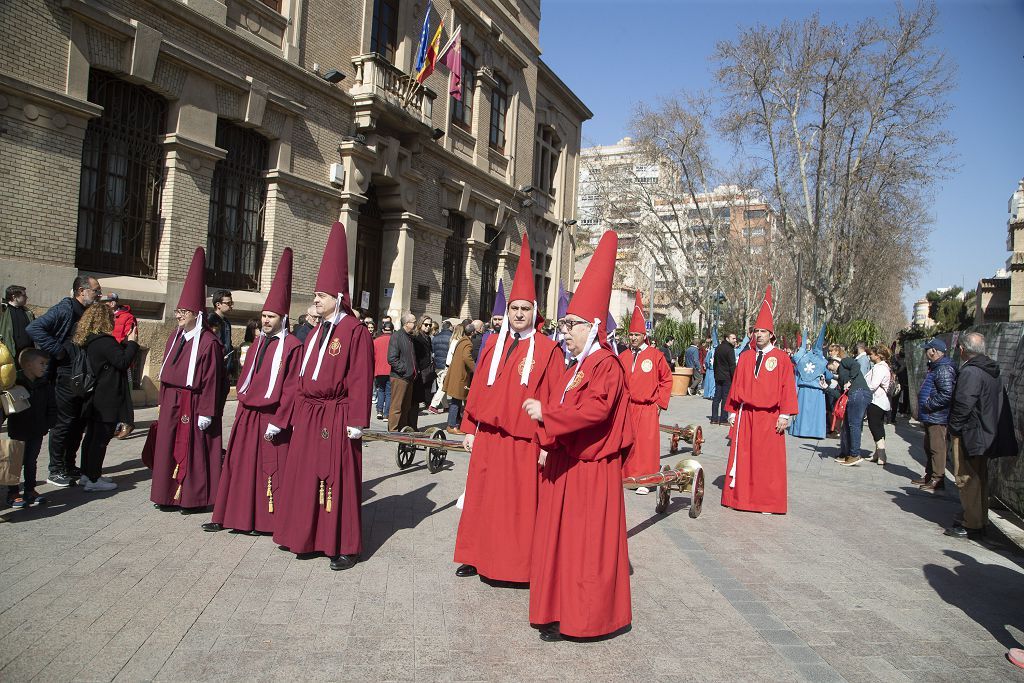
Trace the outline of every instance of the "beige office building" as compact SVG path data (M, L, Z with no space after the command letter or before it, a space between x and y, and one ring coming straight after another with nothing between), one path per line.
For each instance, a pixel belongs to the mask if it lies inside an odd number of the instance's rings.
M75 274L94 273L139 314L149 377L161 355L188 262L196 245L207 247L209 292L222 287L234 291L236 335L260 308L283 248L295 249L293 316L307 307L329 227L337 219L348 228L354 305L376 317L408 310L438 316L475 317L489 313L499 277L510 283L523 231L530 235L542 311L555 310L558 281L573 281L573 227L581 125L592 113L539 57L539 0L440 0L433 4L432 30L441 16L462 28L463 61L462 102L448 95L448 70L440 66L422 87L409 87L426 3L403 0L20 0L0 3L0 269L4 283L28 286L31 306L45 307L66 295Z

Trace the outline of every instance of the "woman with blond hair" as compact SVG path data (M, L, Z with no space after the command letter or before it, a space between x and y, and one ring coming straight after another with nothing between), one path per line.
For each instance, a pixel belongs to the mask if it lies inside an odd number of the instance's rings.
M871 365L865 379L869 389L872 393L871 402L867 408L867 419L870 432L875 443L875 451L869 460L884 466L886 462L884 421L887 414L891 407L889 397L889 392L892 380L892 374L888 362L891 357L891 351L885 346L880 344L870 347L867 351Z
M79 482L85 491L108 491L118 488L113 481L101 475L102 467L108 445L118 423L132 424L134 420L131 409L128 373L138 351L137 328L133 328L122 343L117 342L112 333L114 329L113 311L104 303L93 303L87 308L78 322L71 343L80 348L79 353L85 353L95 380L94 389L83 410L87 421L82 450L82 476Z

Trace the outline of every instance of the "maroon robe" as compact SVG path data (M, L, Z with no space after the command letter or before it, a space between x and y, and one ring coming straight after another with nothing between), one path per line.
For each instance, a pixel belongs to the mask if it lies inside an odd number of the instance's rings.
M543 419L537 430L540 446L549 452L542 475L531 565L530 622L538 626L559 621L561 634L578 637L591 637L612 633L631 623L630 583L621 463L634 438L627 413L628 400L624 372L618 357L603 346L584 360L562 403L562 393L574 373L569 367L550 386L546 399L541 399Z
M171 345L178 345L177 330L169 337L167 354L160 377L158 428L155 441L150 501L160 505L174 505L186 508L202 508L212 504L217 492L222 460L221 430L222 415L218 413L218 390L224 371L223 348L215 333L205 328L201 330L192 388L187 386L191 342L186 342L179 355ZM199 430L199 416L210 417L212 421L206 430Z
M322 324L309 333L303 346L303 354L315 343L299 383L292 414L292 434L282 491L283 505L274 530L274 541L297 554L319 551L330 557L341 555L358 555L362 549L361 509L362 481L362 442L347 438L346 426L364 429L368 426L373 377L373 346L369 331L353 315L345 315L324 339ZM318 379L313 379L320 343L327 344Z
M237 383L238 406L218 489L212 521L234 530L274 532L275 509L279 510L282 504L280 492L291 433L289 427L302 357L302 345L298 338L289 334L282 341L279 337L262 338L250 348ZM277 346L282 343L284 350L275 385L270 397L266 396ZM242 387L259 355L263 355L263 360L243 393ZM263 438L269 423L283 430L270 441Z
M528 386L521 383L530 340L522 340L500 366L493 385L487 386L488 373L498 337L493 334L481 353L470 391L461 428L468 434L476 434L467 474L465 498L456 541L454 561L475 566L479 574L490 579L513 582L528 582L539 484L539 448L534 439L536 425L521 407L526 399L549 393L547 384L560 378L565 366L563 352L552 340L535 332L534 358ZM503 351L507 354L512 340L510 335Z
M730 446L721 505L745 511L787 513L787 479L785 434L776 433L776 425L780 414L794 415L799 410L792 361L784 351L774 348L764 354L760 370L755 377L756 347L740 354L725 409L735 415L735 423L730 432Z
M656 473L660 468L660 431L659 427L660 411L668 408L671 396L672 374L662 352L655 347L647 346L634 357L634 351L628 348L620 354L626 376L629 395L629 413L634 432L634 441L623 465L623 476L628 477Z

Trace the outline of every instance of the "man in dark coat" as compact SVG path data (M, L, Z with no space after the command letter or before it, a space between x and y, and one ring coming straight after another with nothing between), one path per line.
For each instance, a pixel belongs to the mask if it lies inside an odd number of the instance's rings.
M417 415L413 405L413 386L416 374L416 358L413 340L411 335L416 325L416 317L410 313L405 313L401 318L402 325L391 337L388 348L388 359L391 369L391 401L388 420L388 431L398 431L406 426L417 427Z
M945 534L956 538L973 539L984 536L988 513L987 471L989 458L1017 456L1018 448L1008 396L1000 380L1000 371L997 363L985 354L985 337L978 332L969 332L961 337L960 344L961 358L965 360L959 371L949 411L948 427L952 440L953 470L963 509L963 522L946 530Z
M926 459L924 477L911 481L923 490L931 492L944 488L944 482L947 447L947 427L949 410L956 381L956 369L947 355L947 346L941 339L935 338L925 344L924 352L928 361L928 371L918 393L918 418L925 428L925 434L923 444Z
M730 389L737 362L735 351L735 345L738 339L734 333L729 333L721 343L716 348L713 359L713 371L715 379L715 394L712 400L712 415L710 420L711 424L726 424L725 405Z
M71 485L80 477L81 471L75 465L77 452L82 439L85 423L82 414L85 399L73 395L70 386L70 360L65 344L72 336L75 325L81 317L85 309L102 295L102 290L97 279L91 276L81 275L73 279L72 296L66 297L28 325L26 331L38 347L48 352L51 357L49 368L51 378L55 378L54 387L57 411L56 421L49 434L49 474L47 482L61 488Z
M33 313L27 309L28 294L25 287L18 285L11 285L6 288L4 302L0 307L0 342L6 345L14 358L15 366L20 368L19 356L22 350L33 346L33 342L27 331L27 327L34 319Z
M210 316L210 326L215 330L223 348L224 358L224 371L218 396L218 412L222 413L229 391L230 380L237 373L237 358L232 343L232 333L231 324L227 317L228 313L233 309L233 302L232 293L227 290L217 290L211 298L213 310Z

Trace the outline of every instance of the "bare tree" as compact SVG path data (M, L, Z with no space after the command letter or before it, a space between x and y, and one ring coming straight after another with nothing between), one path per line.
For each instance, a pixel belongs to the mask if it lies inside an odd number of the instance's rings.
M927 201L937 178L950 169L952 137L944 128L953 73L943 54L929 46L937 27L935 7L923 3L910 11L899 8L895 21L887 25L870 18L853 27L821 23L817 15L800 23L784 22L776 27L759 25L743 31L735 41L717 45L718 75L725 99L721 128L753 156L764 158L765 176L762 183L784 216L779 229L794 255L803 254L804 286L827 319L841 320L882 310L871 302L899 298L903 286L913 279L923 257Z

